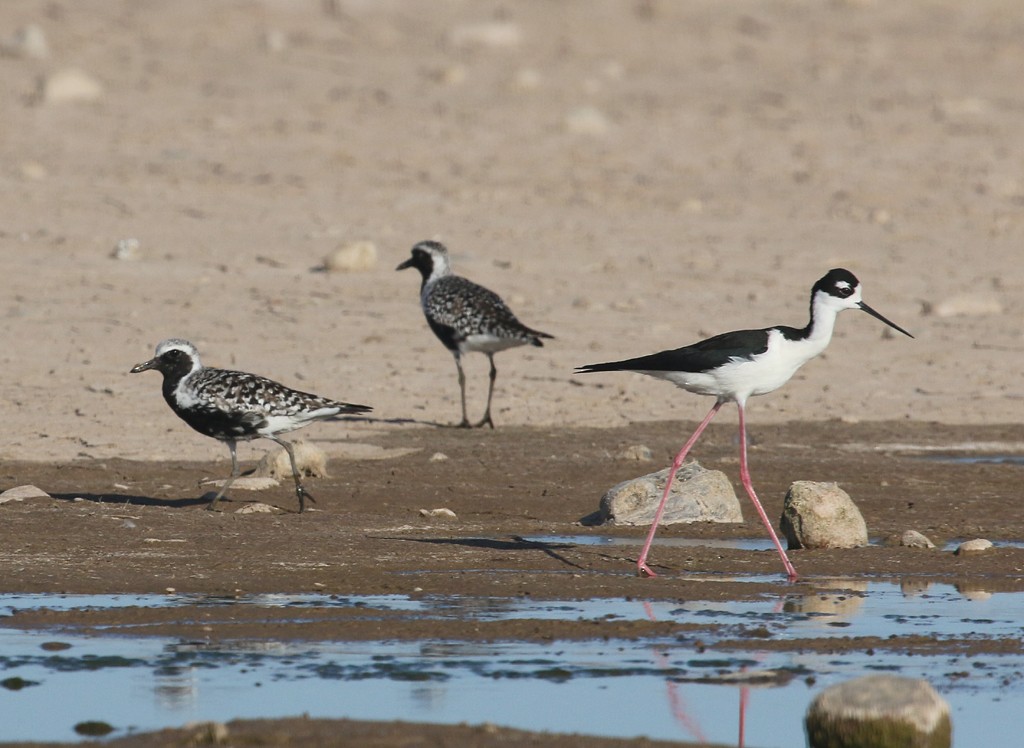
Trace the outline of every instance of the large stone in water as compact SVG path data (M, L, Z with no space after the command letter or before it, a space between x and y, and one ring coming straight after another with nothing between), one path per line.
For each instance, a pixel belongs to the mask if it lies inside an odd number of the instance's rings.
M952 732L949 705L926 681L890 675L869 675L838 684L822 691L812 702L805 717L805 727L810 748L950 748Z
M835 484L810 481L794 481L786 495L780 526L787 540L789 549L812 548L850 548L868 545L867 527L863 517L849 495Z
M724 473L705 469L694 460L681 466L677 472L660 524L704 522L743 522L740 505L730 482ZM623 482L610 489L601 499L599 510L593 524L610 523L635 526L652 524L671 468L666 469Z

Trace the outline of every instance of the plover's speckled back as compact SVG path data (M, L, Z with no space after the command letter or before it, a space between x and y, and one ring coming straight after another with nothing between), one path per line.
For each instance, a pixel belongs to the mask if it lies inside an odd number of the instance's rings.
M452 352L457 366L462 410L461 427L494 426L490 413L496 372L493 354L506 349L524 345L543 346L542 339L554 336L530 328L522 324L497 294L452 272L446 247L437 241L423 241L413 246L410 258L398 266L397 270L415 267L422 275L421 304L429 326L445 346ZM486 353L490 362L490 378L485 414L479 422L470 425L466 412L465 377L461 363L461 354L470 352Z
M267 378L245 372L203 367L196 347L182 339L167 339L158 344L153 358L132 368L131 374L153 369L163 373L163 396L174 412L196 431L227 443L232 458L232 474L208 507L213 509L239 473L236 452L236 442L265 437L281 445L289 455L301 513L306 498L312 499L302 485L291 445L277 435L301 428L313 422L343 415L369 412L371 407L336 401L292 389Z

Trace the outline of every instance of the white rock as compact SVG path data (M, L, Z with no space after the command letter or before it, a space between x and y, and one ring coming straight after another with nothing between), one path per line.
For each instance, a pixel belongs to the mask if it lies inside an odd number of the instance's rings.
M618 452L615 456L619 460L638 461L645 462L653 460L653 454L651 449L644 445L631 445Z
M442 452L435 452L429 459L430 462L441 462L449 460L449 456Z
M915 530L908 530L901 535L900 546L915 548L923 548L932 549L936 547L932 541L921 533Z
M698 522L743 522L740 506L730 481L723 472L706 470L694 460L681 466L677 473L661 521L661 525ZM604 494L596 516L586 518L587 524L602 524L608 521L618 525L648 525L652 523L671 468L620 483Z
M522 32L518 24L511 22L496 21L490 22L458 25L448 32L448 40L451 45L459 48L476 47L482 47L496 49L510 49L519 46L522 40Z
M810 481L796 481L791 486L786 496L780 526L787 539L789 549L810 548L850 548L868 545L867 529L863 517L849 495L835 484Z
M960 316L978 316L997 315L1003 313L1003 306L997 297L990 294L960 294L944 299L934 306L933 312L936 316L944 318Z
M324 259L324 268L329 272L359 272L371 269L377 264L378 252L376 245L369 241L356 241L347 243L338 248Z
M987 551L993 547L993 543L985 539L974 539L963 542L959 545L955 551L956 555L977 553L981 553Z
M24 485L11 488L0 493L0 504L15 501L22 501L26 499L39 498L52 498L49 494L33 485Z
M295 459L296 467L299 472L300 476L315 477L328 477L326 468L327 457L324 451L314 444L301 440L297 440L291 443ZM287 453L282 447L265 455L258 464L255 472L256 476L292 480L291 462Z
M826 688L812 702L805 717L806 734L810 748L825 748L829 746L862 746L881 745L881 736L906 731L901 744L948 748L951 744L951 726L949 705L927 681L889 675L868 675Z
M42 100L48 104L53 104L73 102L86 102L98 100L104 94L104 88L100 82L85 72L75 68L67 68L55 72L43 78L40 85L40 92Z

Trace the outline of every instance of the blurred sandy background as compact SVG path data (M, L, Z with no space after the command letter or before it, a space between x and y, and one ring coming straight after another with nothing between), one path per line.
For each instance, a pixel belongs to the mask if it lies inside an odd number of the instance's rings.
M0 457L8 459L135 458L226 458L226 451L181 424L161 399L158 375L127 374L165 336L189 337L211 365L241 368L320 394L373 405L380 417L457 421L458 392L453 361L421 319L417 274L393 272L415 241L435 237L449 244L457 271L499 292L527 324L558 336L549 345L499 355L496 423L620 425L631 420L700 418L712 403L635 374L572 376L573 366L680 346L727 329L806 323L809 287L830 267L845 266L862 278L868 303L915 334L916 341L894 336L864 313L844 313L831 348L782 390L751 402L750 423L803 419L909 419L950 423L1020 422L1024 406L1024 249L1024 14L1018 0L767 2L395 0L3 0L0 6L0 259L4 271L0 301ZM325 272L317 268L341 246L371 241L379 254L368 270ZM322 424L300 433L315 440L366 439L383 426ZM486 389L486 358L467 358L471 418L479 418Z

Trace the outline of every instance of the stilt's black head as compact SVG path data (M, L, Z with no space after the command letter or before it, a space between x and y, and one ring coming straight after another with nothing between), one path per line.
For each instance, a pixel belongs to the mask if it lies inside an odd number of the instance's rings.
M909 332L892 322L869 306L861 298L861 283L850 271L840 268L831 270L814 284L811 297L812 319L814 314L814 304L819 300L827 306L839 311L846 309L860 309L898 331L909 337L913 337Z

